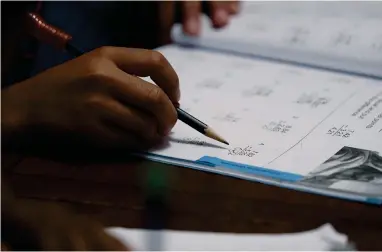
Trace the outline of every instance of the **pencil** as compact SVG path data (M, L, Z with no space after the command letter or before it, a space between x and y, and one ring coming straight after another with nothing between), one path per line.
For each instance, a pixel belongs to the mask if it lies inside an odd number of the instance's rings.
M47 42L52 44L56 47L67 51L76 57L81 56L85 52L76 46L71 43L72 37L66 33L47 23L37 14L33 13L28 13L28 17L31 22L29 22L29 31L32 35L38 39L43 42ZM176 108L178 119L192 128L204 135L210 138L225 144L230 145L227 141L216 133L211 127L199 120L185 111L178 107Z
M215 132L211 127L194 117L185 111L178 107L177 109L176 107L178 118L178 119L194 129L208 137L223 143L229 145L229 143Z

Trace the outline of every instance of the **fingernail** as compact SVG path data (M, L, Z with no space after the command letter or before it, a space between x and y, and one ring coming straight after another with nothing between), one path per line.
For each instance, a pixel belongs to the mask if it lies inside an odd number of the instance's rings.
M215 13L214 18L217 24L222 25L227 23L228 21L228 14L226 10L222 9L218 9Z
M196 35L198 34L200 29L199 28L199 20L196 18L190 18L186 23L186 29L187 33L190 33L190 35Z

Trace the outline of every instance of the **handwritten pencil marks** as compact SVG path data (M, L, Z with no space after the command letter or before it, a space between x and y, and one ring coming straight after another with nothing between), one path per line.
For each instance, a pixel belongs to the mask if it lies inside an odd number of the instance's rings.
M292 45L304 45L306 44L310 34L311 33L309 29L302 27L292 27L290 31L290 35L287 38L288 43Z
M269 88L271 87L263 86L258 86L247 90L244 90L242 93L243 97L250 97L257 96L266 97L270 96L273 92L273 89Z
M366 127L367 129L371 129L372 128L381 120L382 120L382 113L379 114L374 118L373 119Z
M231 67L236 70L240 70L245 71L249 70L255 67L255 64L251 62L239 60L235 60L230 62L229 67Z
M380 35L375 39L376 40L372 42L371 45L372 50L379 52L382 52L382 35Z
M227 114L214 116L213 118L218 121L228 122L235 123L240 121L242 119L233 113L229 113Z
M292 125L289 124L285 121L281 120L279 121L272 121L269 123L263 126L263 130L264 129L268 131L274 132L278 132L284 134L288 132L292 129Z
M251 32L262 33L266 33L268 30L269 29L266 24L254 22L249 22L251 23L246 24L246 26L245 26L247 30Z
M354 130L348 127L348 125L343 125L339 127L333 127L328 130L326 134L329 135L337 137L348 138L355 132Z
M354 39L352 35L346 32L342 32L342 31L335 35L332 41L332 45L336 47L341 46L347 46L351 45L353 39Z
M201 88L212 89L219 89L224 83L222 81L214 79L207 79L197 84L197 87Z
M251 157L255 156L258 152L258 151L253 150L251 146L247 146L243 148L242 147L238 147L228 150L228 155L235 156L244 156Z
M331 99L326 97L321 97L319 96L315 93L302 93L304 94L300 95L296 101L297 104L306 105L308 105L313 108L316 108L321 105L324 105L330 102Z

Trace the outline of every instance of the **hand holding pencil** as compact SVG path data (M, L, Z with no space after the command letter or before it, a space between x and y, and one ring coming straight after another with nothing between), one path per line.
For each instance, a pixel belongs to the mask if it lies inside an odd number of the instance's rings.
M53 68L25 81L12 86L3 93L3 106L7 106L13 113L9 113L9 122L20 121L19 126L31 129L34 124L45 128L45 132L54 132L56 136L64 136L68 133L74 134L76 138L96 145L114 147L122 146L136 149L147 147L162 137L168 134L177 121L177 113L173 103L179 100L179 84L177 75L165 58L158 52L140 49L133 49L110 47L105 47L93 51L75 59ZM133 75L144 76L150 76L158 86L148 83ZM7 98L13 95L18 95L17 103Z
M66 49L79 57L55 67L27 80L12 86L2 91L3 107L12 112L3 118L4 129L9 132L20 132L40 129L32 134L41 139L49 139L59 143L72 141L108 148L120 147L137 150L149 148L170 132L178 118L203 134L222 142L227 142L220 137L208 126L174 105L178 103L180 98L179 80L175 71L165 57L159 52L150 50L114 47L103 47L84 54L71 43L71 36L47 24L35 14L29 14L30 22L29 30L32 35L44 42L50 43L60 49ZM136 76L144 77L149 76L158 85L153 85ZM37 133L53 133L51 138L41 138ZM11 98L17 96L17 99Z
M41 41L48 43L54 46L58 49L65 50L75 56L80 56L84 54L83 50L79 49L77 46L72 43L72 37L68 34L46 23L41 17L34 13L28 13L28 22L30 34ZM209 126L188 113L180 108L178 102L180 98L180 93L179 84L175 90L176 96L176 101L169 96L171 100L175 106L177 113L178 119L185 123L197 131L207 136L208 137L225 144L229 145L230 144L219 135ZM154 52L159 54L155 58L161 58L168 63L160 53ZM169 95L171 95L171 92L165 92ZM166 87L165 85L163 86L160 85L161 88ZM179 79L176 77L177 81ZM132 76L136 76L135 74Z

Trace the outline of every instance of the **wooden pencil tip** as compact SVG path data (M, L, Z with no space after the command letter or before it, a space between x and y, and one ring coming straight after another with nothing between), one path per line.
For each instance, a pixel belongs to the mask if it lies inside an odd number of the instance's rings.
M210 128L207 128L205 131L205 135L211 138L227 145L229 145L229 143L215 132Z

